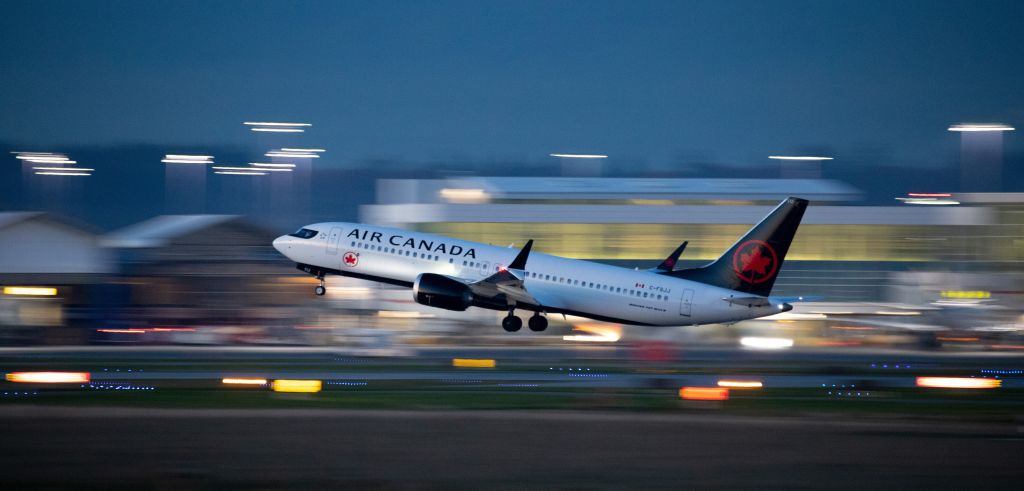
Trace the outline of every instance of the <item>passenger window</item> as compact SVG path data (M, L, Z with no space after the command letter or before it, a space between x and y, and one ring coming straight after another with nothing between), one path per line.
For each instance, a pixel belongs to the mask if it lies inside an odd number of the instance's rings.
M454 259L452 258L450 258L449 261L450 264L453 264L454 263Z

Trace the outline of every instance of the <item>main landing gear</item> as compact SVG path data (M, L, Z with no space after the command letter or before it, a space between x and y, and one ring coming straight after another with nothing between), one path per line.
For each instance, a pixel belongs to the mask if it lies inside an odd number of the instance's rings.
M519 331L522 327L522 319L514 315L511 309L509 313L502 321L502 326L505 331L510 332L515 332Z
M317 296L321 296L325 295L326 291L325 285L325 281L323 276L318 276L319 284L314 291Z
M537 311L534 315L529 318L528 322L528 326L531 331L537 332L541 332L545 330L548 326L548 322L546 318L540 315Z
M522 327L523 323L522 319L514 315L514 309L510 309L508 315L502 319L502 326L505 331L510 332L518 332ZM528 326L531 331L538 332L544 331L548 326L548 322L546 318L542 316L539 312L535 312L528 320Z

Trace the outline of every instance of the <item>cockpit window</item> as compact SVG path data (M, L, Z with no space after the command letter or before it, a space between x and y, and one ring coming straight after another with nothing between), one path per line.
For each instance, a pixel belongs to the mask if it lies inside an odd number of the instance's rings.
M317 235L318 231L310 229L303 228L289 235L295 237L304 239L308 239L312 238Z

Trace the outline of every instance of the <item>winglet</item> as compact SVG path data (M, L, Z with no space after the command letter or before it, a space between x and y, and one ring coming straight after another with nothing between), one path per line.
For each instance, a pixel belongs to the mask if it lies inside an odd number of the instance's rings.
M533 241L532 239L528 241L515 258L508 266L507 269L526 270L526 262L532 246Z
M668 272L673 271L677 263L678 259L688 244L688 241L684 241L681 245L676 248L672 253L655 268L655 270Z

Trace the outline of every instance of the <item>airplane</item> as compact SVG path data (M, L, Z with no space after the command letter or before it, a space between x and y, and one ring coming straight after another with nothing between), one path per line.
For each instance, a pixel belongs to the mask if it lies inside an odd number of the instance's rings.
M273 248L297 264L297 268L321 280L314 294L325 295L324 276L339 275L412 288L413 299L423 305L460 312L472 306L508 312L501 324L507 332L518 332L524 324L515 310L533 311L527 326L537 333L548 327L547 314L565 314L628 325L669 326L730 323L789 311L803 297L787 298L770 297L770 293L809 201L789 196L716 260L700 268L676 269L676 263L687 243L683 243L657 267L647 270L632 269L532 252L533 239L517 250L430 234L358 223L330 222L312 224L273 240Z

